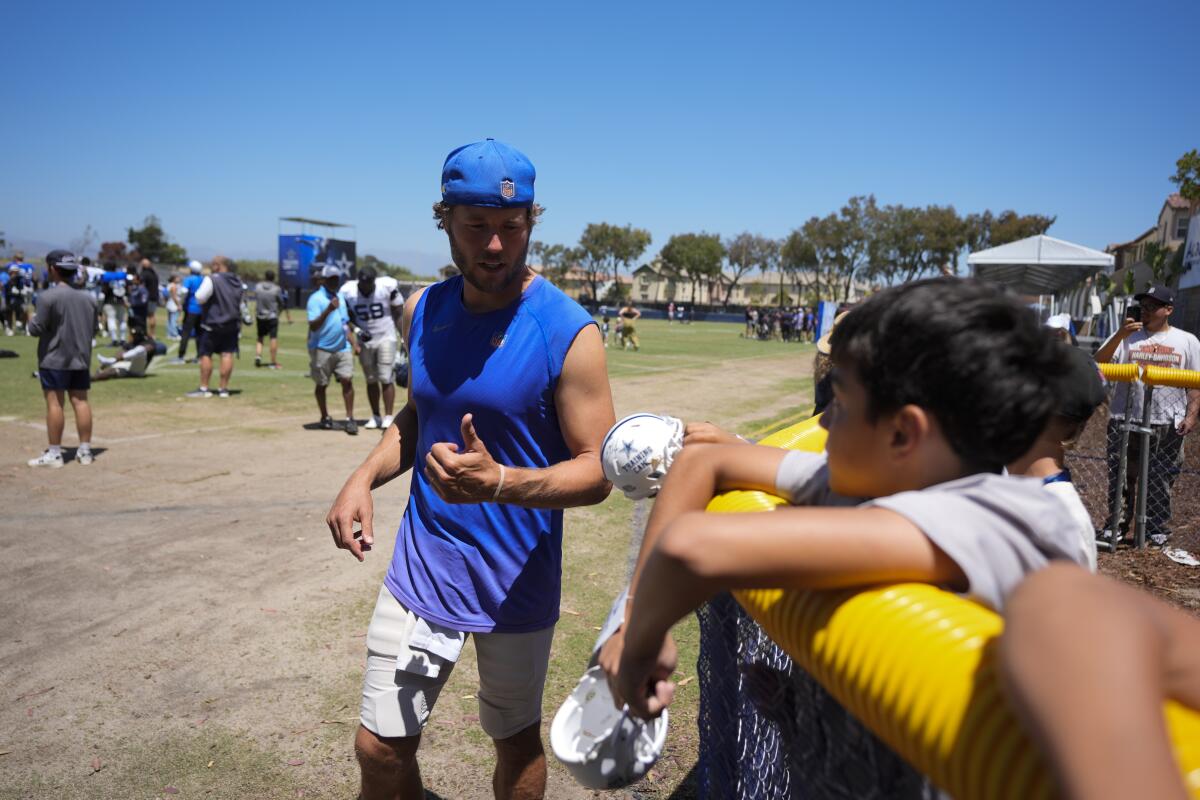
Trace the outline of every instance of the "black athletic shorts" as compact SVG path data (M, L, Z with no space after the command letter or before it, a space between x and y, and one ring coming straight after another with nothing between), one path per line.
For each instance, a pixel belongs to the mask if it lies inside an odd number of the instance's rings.
M239 352L238 343L239 328L235 327L223 329L206 329L202 327L200 333L198 341L198 353L201 357L215 354L234 353Z
M277 338L278 332L278 318L257 318L257 339L261 340L266 337Z
M55 369L39 368L38 376L44 389L61 391L74 390L89 390L91 381L88 369Z

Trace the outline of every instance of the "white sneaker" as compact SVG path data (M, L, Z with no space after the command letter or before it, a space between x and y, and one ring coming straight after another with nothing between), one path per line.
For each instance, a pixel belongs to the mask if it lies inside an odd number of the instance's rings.
M76 453L76 461L81 465L92 465L94 458L94 456L91 450L84 451L79 449Z
M380 422L380 418L376 416L370 417L364 425L364 429L377 429L381 427Z
M97 358L100 364L106 366L116 363L117 359L112 357L108 357L101 355L97 355Z
M41 467L60 468L64 466L64 462L61 453L53 456L48 449L38 457L27 462L29 467Z
M381 422L380 427L385 430L390 427L394 419L394 415L387 415L383 417Z

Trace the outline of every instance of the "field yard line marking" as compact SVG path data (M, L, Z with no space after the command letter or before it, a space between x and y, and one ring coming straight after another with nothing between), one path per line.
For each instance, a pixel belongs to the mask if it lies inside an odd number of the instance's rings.
M255 421L249 420L236 424L170 431L107 439L96 438L97 441L112 443L122 443L147 440L171 436L186 435L236 429L246 427L255 427ZM267 423L277 423L304 420L311 420L312 414L287 417L275 417L259 421Z
M148 440L173 436L188 435L229 430L246 427L257 427L254 419L235 424L158 432L125 437L116 437L112 438L93 436L93 442L100 444L114 444ZM264 423L279 423L312 419L310 414L285 417L275 417L257 421ZM4 420L10 424L18 425L45 432L46 428L44 423L13 421Z

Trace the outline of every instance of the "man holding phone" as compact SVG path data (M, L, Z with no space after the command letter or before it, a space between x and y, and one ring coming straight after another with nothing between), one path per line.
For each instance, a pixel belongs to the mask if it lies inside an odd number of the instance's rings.
M1123 324L1095 353L1097 363L1114 362L1193 370L1200 368L1200 341L1192 334L1168 324L1173 309L1174 291L1166 286L1151 286L1148 290L1134 296L1138 306L1131 306ZM1171 489L1183 465L1183 438L1195 428L1200 411L1200 390L1156 386L1153 392L1150 411L1149 476L1147 487L1147 533L1152 544L1164 546L1170 536ZM1119 529L1119 538L1127 534L1133 514L1134 490L1137 479L1142 437L1131 434L1128 440L1128 455L1123 513L1113 507L1116 494L1119 459L1120 427L1127 417L1140 422L1143 416L1141 387L1135 386L1129 391L1119 390L1114 393L1110 409L1107 456L1109 477L1110 528Z

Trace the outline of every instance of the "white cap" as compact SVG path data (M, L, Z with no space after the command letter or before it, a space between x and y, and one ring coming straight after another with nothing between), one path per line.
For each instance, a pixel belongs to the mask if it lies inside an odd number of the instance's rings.
M201 262L197 260L191 260L188 264L189 270L193 273L199 273L202 271L203 267Z
M320 274L321 278L337 277L341 277L341 270L335 265L330 264L323 267Z
M1071 327L1071 317L1069 313L1062 313L1048 318L1045 323L1045 327L1060 329L1069 331Z

